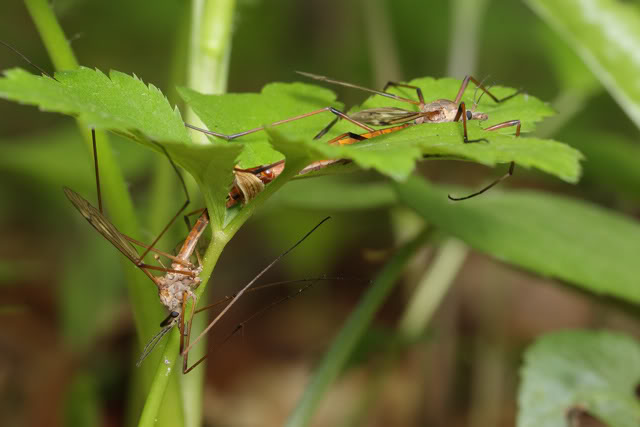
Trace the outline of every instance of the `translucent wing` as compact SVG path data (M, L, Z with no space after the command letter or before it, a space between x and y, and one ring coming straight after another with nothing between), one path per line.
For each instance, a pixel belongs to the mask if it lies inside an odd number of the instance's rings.
M117 249L133 262L137 264L139 260L139 254L129 241L127 241L111 222L97 209L76 192L64 186L64 191L67 197L77 209L97 231L116 247Z
M393 107L380 107L382 108L365 109L349 115L349 117L357 121L375 126L387 126L412 121L425 114L414 111L409 111L404 109Z

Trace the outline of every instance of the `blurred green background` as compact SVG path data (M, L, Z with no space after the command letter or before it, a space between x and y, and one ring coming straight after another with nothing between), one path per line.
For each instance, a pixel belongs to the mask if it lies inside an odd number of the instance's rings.
M301 80L293 70L303 70L379 89L388 81L427 76L461 78L470 73L486 82L520 88L550 102L560 113L539 126L538 134L571 144L585 153L584 178L577 187L521 168L504 186L537 188L587 199L635 217L639 213L640 181L638 129L571 50L524 3L506 0L431 2L404 0L357 0L351 1L237 0L228 92L257 92L268 82ZM129 388L138 349L117 252L88 226L62 195L63 184L94 200L95 184L90 158L72 119L0 100L0 290L4 307L0 313L0 422L4 425L125 425ZM375 405L367 404L367 391L378 379L375 374L380 362L375 351L406 303L407 290L399 287L378 317L378 331L324 403L315 425L335 425L353 419L360 425L513 426L520 351L536 336L551 329L604 326L640 334L639 324L603 301L501 264L484 255L471 253L434 321L430 337L405 353L387 377ZM329 275L353 279L321 284L269 313L222 347L217 346L226 333L251 313L288 292L282 289L250 296L229 316L210 346L217 349L208 364L204 409L205 425L280 425L302 392L310 369L402 233L416 221L398 209L339 212L300 208L285 197L273 199L232 241L215 271L218 286L212 298L232 293L327 213L335 218L268 275L273 281ZM53 5L82 65L134 74L159 88L180 105L173 87L184 82L185 30L189 17L188 2L163 0L152 2L57 0ZM148 242L159 229L143 219L152 217L162 223L146 205L149 176L154 165L166 161L148 150L113 137L114 149L125 171ZM0 37L46 70L52 70L46 53L22 2L4 2L0 16ZM459 161L423 162L420 171L434 181L477 186L502 173ZM0 48L0 68L29 67L12 52ZM358 91L332 87L349 107L367 97ZM180 227L162 243L172 249L185 232ZM181 203L176 181L167 186L167 196ZM374 174L357 174L337 179L377 180ZM415 269L428 262L430 249L426 248ZM290 190L304 192L304 182L298 182ZM406 286L412 285L414 272L407 273Z

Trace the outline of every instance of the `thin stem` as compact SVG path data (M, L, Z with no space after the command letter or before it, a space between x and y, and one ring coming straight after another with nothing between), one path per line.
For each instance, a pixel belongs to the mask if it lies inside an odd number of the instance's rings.
M106 135L102 132L96 132L98 146L101 177L104 200L112 221L121 232L135 238L139 237L139 229L132 202L121 169L115 160ZM43 41L56 70L70 70L78 68L78 62L57 19L47 0L25 0L25 4ZM139 337L151 336L157 325L157 319L163 317L162 308L157 302L157 295L154 287L150 286L143 274L125 258L121 257L124 272L132 304L137 332ZM132 389L145 393L152 378L153 361L158 359L153 354L147 364L143 365L141 374L135 378L142 383L132 384ZM163 424L175 425L173 416L181 411L173 410L175 402L163 406ZM88 148L88 152L91 153L92 139L87 125L78 121L78 126ZM179 390L175 387L166 397L168 402L179 401L178 397ZM133 395L132 402L137 397Z
M25 0L25 5L35 24L56 70L71 70L79 67L78 62L63 31L58 22L51 8L48 0Z
M439 306L463 264L468 252L467 246L454 239L447 239L440 247L434 259L420 281L399 324L399 328L410 340L416 338L423 333L436 310Z
M226 92L231 46L232 29L236 0L194 0L192 4L192 26L190 42L190 54L188 70L188 86L193 89L206 94L220 94ZM187 122L200 127L206 127L190 108L187 113ZM208 142L204 134L197 137L202 144Z
M321 400L343 369L353 351L371 323L375 314L387 297L413 254L422 246L429 236L429 232L422 232L415 238L399 249L387 263L361 299L357 307L351 314L333 342L323 361L319 365L296 408L287 421L286 425L290 427L300 427L308 425Z
M452 23L451 27L449 50L450 54L447 69L447 74L451 77L462 78L466 75L475 75L475 70L477 62L477 48L479 39L479 30L483 17L488 5L488 0L455 0L451 2L452 15L451 19Z

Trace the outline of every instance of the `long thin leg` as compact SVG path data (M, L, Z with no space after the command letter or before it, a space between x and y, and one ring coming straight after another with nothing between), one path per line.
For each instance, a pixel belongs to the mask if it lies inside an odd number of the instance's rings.
M229 303L214 319L189 346L185 349L183 353L188 352L219 320L256 281L274 265L285 256L299 245L310 235L327 220L331 217L326 217L311 230L306 234L297 242L268 265L256 276L236 294L236 295Z
M193 318L196 311L197 300L194 294L188 294L186 291L183 297L183 305L180 326L180 354L182 354L184 349L189 347L190 335L191 337ZM187 324L187 330L186 335L184 331L185 325L186 302L190 297L192 300L192 309L191 314L189 320ZM194 365L189 369L187 369L188 365L188 350L183 356L183 374L185 374L195 367Z
M45 76L57 81L52 75L34 63L28 58L18 50L9 44L1 40L0 39L0 44L4 45L6 47L11 50L23 59L23 60L36 69L42 74Z
M384 87L383 90L384 93L387 93L387 89L390 87L401 87L415 90L419 100L419 104L417 102L413 101L411 103L421 105L424 105L425 103L424 97L422 91L419 87L402 83L390 81L388 81Z
M468 139L467 126L467 120L470 120L471 112L466 110L466 106L464 102L460 102L454 121L455 122L459 121L462 117L463 129L463 139L464 143L472 143L484 141L484 142L488 142L488 140L484 138L477 139L473 140Z
M512 94L506 97L499 99L494 95L479 81L472 76L467 75L464 79L454 101L457 105L461 100L464 93L470 81L472 82L480 89L490 97L497 103L500 103L512 98L522 92L519 90Z
M287 123L305 118L328 111L358 126L367 131L374 131L370 127L351 118L344 113L332 107L324 107L324 108L282 120L271 123L269 126L278 126ZM263 126L237 133L228 135L220 133L197 127L191 124L185 123L185 127L199 131L205 134L222 138L228 141L243 136L264 130L266 126Z
M164 153L179 179L183 189L186 199L184 203L159 234L140 257L140 262L143 262L144 257L150 252L152 247L154 247L161 238L180 215L186 208L190 202L190 198L186 184L182 175L179 170L177 166L174 162L164 146L155 142L156 141L150 141L155 145Z
M495 180L491 183L479 191L463 197L454 197L448 194L448 198L453 201L460 201L472 198L481 194L485 192L499 183L504 180L513 175L515 164L513 161L511 161L507 173ZM513 120L501 123L500 123L484 129L488 131L493 131L504 128L512 126L516 126L516 132L515 136L518 137L520 136L521 124L520 120Z
M92 137L92 141L94 160L94 167L96 179L97 194L98 206L100 213L104 214L103 210L100 181L98 161L97 148L95 130L93 127L91 130Z
M354 84L342 81L331 79L325 76L318 75L305 72L297 71L295 72L299 74L309 78L329 83L357 89L367 92L375 94L392 99L404 102L407 102L415 105L419 105L419 102L408 98L401 97L397 95L386 92L387 85L383 91L379 91Z
M275 307L301 294L313 286L319 279L315 279L305 286L299 289L295 292L275 301L256 312L239 324L227 335L220 345L221 346L230 340L235 334L244 329L245 325L249 322L271 310ZM188 364L186 361L188 354L183 357L183 374L187 374L205 360L210 355L207 353L198 360L190 367L187 368ZM274 286L277 284L272 284L266 285L263 287ZM189 333L187 336L187 340L186 345L188 346ZM260 289L264 287L254 288L253 290ZM198 313L205 308L197 310Z
M159 250L153 247L123 234L122 236L128 241L157 254L167 258L174 262L178 263L186 267L192 267L192 263L187 260L181 259L180 258L165 252Z

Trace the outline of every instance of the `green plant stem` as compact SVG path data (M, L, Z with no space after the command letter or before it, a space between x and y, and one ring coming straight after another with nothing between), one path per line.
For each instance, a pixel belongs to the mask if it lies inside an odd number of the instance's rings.
M371 323L374 315L389 294L409 259L424 243L430 234L429 232L423 232L398 250L387 263L361 299L358 306L349 317L313 376L297 406L286 423L290 427L299 427L308 425L315 411L321 400L344 367L359 341Z
M450 238L441 245L435 257L427 270L423 275L412 295L409 299L409 303L399 323L398 330L403 336L402 342L412 343L423 334L435 311L439 306L463 264L469 249L460 241ZM370 412L370 408L375 405L380 394L384 389L390 371L401 354L404 347L390 346L387 353L375 367L375 372L369 382L367 392L358 405L347 425L351 426L362 425Z
M101 185L105 205L109 207L110 216L121 232L135 238L139 238L139 228L130 196L121 170L114 158L107 136L102 132L96 132L99 153ZM25 0L25 4L31 16L55 67L58 71L78 68L78 62L47 0ZM121 260L125 274L133 309L137 332L139 337L151 336L157 327L157 319L162 318L162 310L157 301L155 290L140 271L123 256ZM151 380L153 363L143 365L141 375L136 376L143 384L132 385L133 389L145 392ZM163 424L176 425L172 414L178 413L170 404L163 407ZM91 153L92 139L86 124L78 122L78 126ZM177 394L173 394L169 400L178 401ZM179 389L174 389L171 393L179 393ZM148 362L154 361L153 356Z
M415 339L423 333L436 310L439 306L463 264L469 249L461 242L452 238L445 241L440 247L434 259L420 281L399 324L400 331L410 340Z
M155 426L161 404L177 359L180 357L179 352L180 341L179 328L175 328L170 333L165 347L162 352L161 361L157 365L157 369L146 400L138 425L141 427L147 427ZM203 292L210 278L218 259L229 239L223 239L223 234L217 233L208 248L203 260L203 270L200 276L202 283L196 291L198 299ZM192 308L190 304L186 308L187 313L191 312ZM189 374L191 375L198 371L205 371L199 368Z
M231 46L232 28L236 0L192 0L192 25L190 41L188 75L188 87L206 94L220 94L226 92ZM206 127L190 108L187 112L187 121L201 127ZM193 139L203 143L208 142L204 135Z
M488 4L488 0L455 0L451 2L452 8L452 20L449 49L450 54L447 69L447 74L451 77L461 78L468 74L474 74L477 61L477 50L479 29Z
M189 55L187 67L187 86L204 94L221 94L226 92L229 62L231 49L231 39L233 20L235 8L235 0L192 0L191 21L189 40ZM204 369L199 369L182 378L183 402L186 426L195 427L201 424L203 399L202 394L204 383ZM214 236L211 250L222 249L231 236L220 235L220 230L213 230ZM192 329L195 334L205 328L206 316L195 318ZM205 127L190 107L186 115L188 122ZM208 139L202 134L192 133L193 141L205 144L209 143ZM206 341L201 347L192 352L194 358L199 357L206 346ZM206 288L202 284L196 292L200 298Z
M25 5L31 17L35 24L52 61L56 70L71 70L79 67L78 62L63 31L58 22L48 1L46 0L25 0Z

